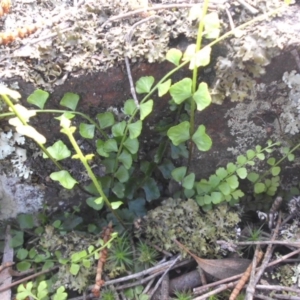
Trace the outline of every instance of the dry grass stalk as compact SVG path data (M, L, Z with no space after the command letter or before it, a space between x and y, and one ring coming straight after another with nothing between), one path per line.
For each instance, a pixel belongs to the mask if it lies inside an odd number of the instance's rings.
M100 290L102 286L103 286L105 282L102 278L102 274L104 265L107 259L107 253L108 251L106 246L105 248L100 251L96 273L95 284L93 289L92 290L93 296L99 298L100 296ZM105 244L110 240L111 234L113 230L112 226L112 222L110 222L106 228L104 230L102 236L104 245Z
M250 264L238 282L231 294L229 300L235 300L247 282L250 277L252 269L253 269L253 264ZM259 250L255 252L256 265L258 265L263 257L263 251ZM260 247L256 248L259 249L259 248ZM255 265L254 268L255 270Z

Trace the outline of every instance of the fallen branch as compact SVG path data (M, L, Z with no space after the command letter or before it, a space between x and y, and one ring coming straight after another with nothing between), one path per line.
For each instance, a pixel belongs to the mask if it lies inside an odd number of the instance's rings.
M170 265L174 261L168 261L163 263L137 273L129 275L124 277L111 280L105 282L104 286L113 285L117 284L118 283L124 282L143 277L149 274L153 274L151 276L156 277L157 276L164 272ZM180 267L185 265L191 262L193 260L188 259L178 263L171 268L172 269ZM89 286L89 290L93 288L93 286ZM151 278L147 280L148 282Z
M208 284L206 286L202 286L197 288L194 288L193 291L194 295L196 295L200 294L213 287L238 279L243 275L243 273L225 279L219 280L219 281ZM291 257L300 253L300 249L298 249L294 251L272 262L267 265L267 267L270 267L278 264L286 260L287 258ZM258 271L261 267L259 267L254 270Z

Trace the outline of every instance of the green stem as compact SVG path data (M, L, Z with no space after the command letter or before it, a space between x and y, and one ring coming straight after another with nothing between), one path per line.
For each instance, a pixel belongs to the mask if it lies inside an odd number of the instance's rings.
M278 166L281 162L287 158L289 154L291 154L300 147L300 143L298 144L284 156L274 164L271 168L271 169L270 169L263 173L263 175L259 177L257 181L255 182L258 182L262 180L264 178L269 174L271 173L271 170L273 167Z
M103 135L105 139L109 139L109 138L105 131L93 120L87 115L81 112L73 111L54 110L52 110L48 109L50 110L37 111L35 112L44 113L65 113L67 112L72 113L78 115L79 115L87 120L96 127L99 132Z
M14 104L12 102L7 95L2 94L1 96L4 101L9 107L12 111L12 115L13 115L17 116L19 120L20 120L23 125L27 125L26 119L23 118L15 108Z
M199 25L197 37L195 53L196 53L201 49L202 39L204 28L204 19L207 13L208 9L209 0L205 0L203 5L202 12L202 16ZM195 116L196 104L193 98L191 99L190 116L190 138L192 137L195 131ZM198 69L196 65L193 70L192 87L192 96L196 92L197 84L198 73ZM187 167L187 173L189 168L193 152L194 147L194 143L190 140L189 155Z
M79 115L87 120L96 127L99 132L105 137L103 138L109 139L108 135L101 128L98 124L87 115L81 112L74 111L60 110L48 109L44 109L46 110L31 110L34 111L36 113L70 113L74 114ZM7 112L9 113L4 113L0 115L0 118L9 117L13 116L15 114L11 112Z
M98 253L107 247L116 237L117 236L114 236L112 237L102 246L101 247L94 250L89 254L88 254L84 257L82 258L88 258L96 254L97 253Z
M206 16L208 8L209 0L205 0L203 5L201 21L199 22L198 35L197 34L196 48L195 53L196 53L201 49L202 39L204 28L204 17ZM196 106L195 101L191 100L191 120L190 135L192 136L194 133L194 114ZM197 85L198 72L198 68L195 66L193 70L192 87L192 93L193 95L196 91Z
M88 258L93 256L101 251L110 245L111 242L115 239L117 235L112 237L105 243L105 244L98 248L93 250L92 252L88 254L83 257L81 257L81 262L84 259L88 259ZM70 263L71 261L71 259L69 259L65 262ZM54 261L57 262L57 261L58 260Z
M113 214L125 229L126 229L126 227L122 220L116 212L112 207L111 204L103 191L101 183L99 182L94 174L87 161L87 159L83 154L76 141L74 138L72 131L74 129L75 132L76 127L67 128L69 127L64 127L62 131L64 133L67 135L72 145L78 156L78 157L84 166L87 172L98 192L104 201L106 205Z
M39 300L38 297L35 296L35 295L31 293L31 297L35 299L35 300Z
M276 162L274 166L276 166L280 164L283 160L287 158L289 154L291 154L300 147L300 143L290 150L284 157L283 157L278 161Z
M12 114L16 116L24 126L29 126L26 119L21 116L15 106L12 102L7 95L2 94L1 96L2 98L10 108L12 110ZM48 156L57 167L58 169L62 170L63 168L52 156L49 152L44 146L44 145L35 140L35 141L43 152Z

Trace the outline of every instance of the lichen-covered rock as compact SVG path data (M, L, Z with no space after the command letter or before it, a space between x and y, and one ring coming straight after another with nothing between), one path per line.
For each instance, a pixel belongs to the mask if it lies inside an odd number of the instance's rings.
M192 3L197 1L190 1L188 5L176 7L156 9L134 14L126 18L126 13L143 8L147 8L149 1L135 1L131 0L111 1L101 0L91 1L75 6L70 1L62 0L57 0L54 5L47 5L43 2L32 4L33 3L14 2L11 11L6 15L3 26L0 30L11 30L31 24L38 24L39 29L36 33L21 41L17 40L9 45L0 45L3 49L12 53L2 60L5 71L0 72L0 77L7 78L19 76L26 81L34 82L36 86L52 90L57 85L63 84L69 75L76 76L106 70L123 61L125 56L129 57L133 63L139 61L158 62L162 61L171 41L182 35L191 40L196 38L198 29L197 22L189 17L189 9ZM220 55L215 69L216 75L212 88L213 101L220 104L226 96L231 96L232 101L241 101L247 96L255 83L254 79L264 73L264 68L274 56L279 54L284 45L290 44L299 37L291 28L282 23L278 26L267 20L262 24L257 22L242 31L236 32L236 36L221 43L227 51L226 56ZM223 8L229 9L235 25L240 25L254 18L253 14L238 1L219 1L211 1L210 8L218 12L222 25L222 33L230 30L227 14ZM261 0L256 2L255 8L257 15L267 13L284 5L283 1L275 0ZM162 0L153 2L152 6L157 6L161 4L178 5L178 0ZM126 41L126 34L131 34L131 42ZM131 26L141 21L135 28Z
M139 235L145 235L146 240L168 251L177 252L180 250L172 240L177 239L194 253L199 256L204 257L214 257L220 253L220 246L215 242L218 240L233 240L236 236L236 227L240 220L239 215L231 208L225 204L219 205L212 210L205 213L201 212L200 208L194 199L183 200L170 198L163 201L162 205L153 210L149 211L147 215L141 220L141 226L137 233Z
M254 97L253 92L256 85L256 80L266 73L265 67L270 63L272 59L288 49L294 44L298 44L299 38L299 31L296 22L297 16L293 14L296 12L291 8L281 9L279 14L279 18L273 18L263 22L256 22L245 28L236 32L233 38L225 40L222 44L227 50L227 55L218 56L215 68L216 76L212 88L212 94L214 103L222 103L225 98L229 97L231 101L240 101ZM281 7L283 3L276 1L257 1L256 7L260 13L269 13L273 10ZM254 18L245 7L242 11L237 11L233 12L233 17L238 19L234 22L236 26L243 24ZM231 29L227 25L227 30ZM232 7L236 6L233 2Z
M194 39L197 33L197 24L193 24L188 18L189 6L176 9L162 9L148 12L144 14L138 13L127 17L122 15L145 6L137 1L110 1L102 0L90 1L74 7L69 1L57 0L54 6L42 3L14 3L11 10L5 18L3 29L14 30L16 26L23 27L29 24L38 23L40 28L36 33L21 41L17 40L9 45L0 45L0 49L4 48L12 52L9 59L3 59L2 63L6 66L5 71L0 71L0 77L4 79L19 76L24 80L32 82L38 87L42 87L50 91L57 85L63 84L69 75L78 76L99 71L105 71L109 68L115 66L127 56L134 62L148 60L149 62L162 61L167 50L170 40L176 38L181 34ZM142 23L134 29L132 25L152 15L151 20ZM127 33L131 33L131 40L128 44L125 38ZM121 16L113 21L109 21L110 17ZM178 2L174 0L169 0L169 4ZM24 10L26 11L26 17L22 17ZM25 62L24 57L30 59Z

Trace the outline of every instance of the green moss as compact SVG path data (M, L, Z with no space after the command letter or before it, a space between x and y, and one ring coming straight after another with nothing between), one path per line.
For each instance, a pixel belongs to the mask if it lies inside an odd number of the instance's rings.
M162 205L153 210L149 211L147 215L142 221L140 230L137 234L144 234L147 241L160 247L168 251L175 252L181 250L174 244L173 239L177 239L196 254L200 256L213 257L219 254L220 247L216 243L217 240L230 240L235 238L235 228L240 220L239 216L234 210L225 204L217 206L212 210L206 213L201 212L200 208L193 199L183 200L170 198L163 201Z

